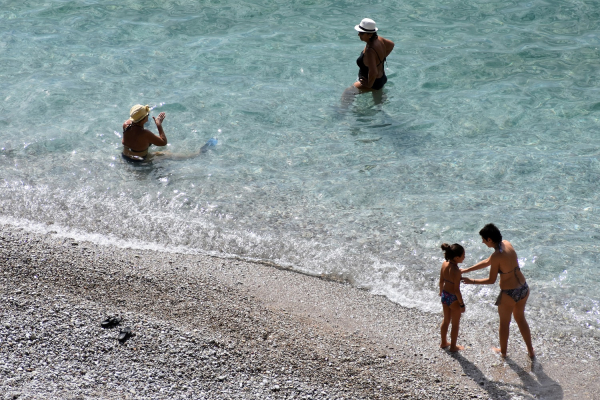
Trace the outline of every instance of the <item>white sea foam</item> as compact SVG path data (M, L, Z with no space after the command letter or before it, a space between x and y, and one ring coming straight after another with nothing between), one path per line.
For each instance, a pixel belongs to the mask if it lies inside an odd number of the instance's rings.
M125 1L118 10L107 4L70 1L34 5L12 0L7 6L15 18L0 13L5 35L0 37L0 75L5 77L0 122L0 214L6 223L115 246L221 255L273 262L306 273L347 281L408 306L434 311L439 307L437 288L442 242L460 242L467 248L467 265L489 255L476 234L483 224L494 221L516 248L531 289L531 318L541 324L554 318L575 329L600 329L600 279L596 272L599 213L600 139L596 133L599 107L595 70L598 21L589 17L589 4L566 1L559 5L513 4L497 1L480 4L456 0L443 7L432 1L373 4L371 10L383 35L397 42L385 68L390 78L381 99L365 93L340 106L341 93L356 79L355 60L363 46L352 30L358 17L341 13L329 2L318 1L305 8L265 0L227 1L205 7L196 2L165 2L140 9L137 2ZM177 161L161 155L142 165L128 164L120 158L120 128L132 104L153 104L153 111L168 114L164 124L172 153L195 153L218 131L219 145L195 158ZM498 287L465 287L468 302L479 303L484 315ZM362 6L350 1L345 9Z

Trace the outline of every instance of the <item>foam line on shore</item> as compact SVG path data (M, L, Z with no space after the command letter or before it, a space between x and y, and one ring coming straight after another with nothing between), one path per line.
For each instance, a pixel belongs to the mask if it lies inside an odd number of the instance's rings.
M550 333L534 331L534 343L538 356L534 364L529 361L515 326L510 336L508 360L502 361L488 350L496 342L496 324L465 320L459 340L467 349L454 356L438 348L440 315L407 308L351 286L250 262L174 252L161 254L149 249L131 249L80 241L76 246L55 235L23 231L5 224L0 229L3 264L1 313L5 324L0 327L2 368L10 373L0 381L0 391L40 397L70 393L110 398L127 393L132 399L165 395L159 389L170 388L172 397L199 396L222 399L224 391L232 398L270 397L275 398L308 395L318 398L478 398L534 397L548 399L576 398L593 400L600 391L598 340L593 338L554 338ZM137 334L121 347L98 324L109 313L123 315ZM150 378L158 384L143 386ZM569 365L570 374L564 374L564 365ZM123 376L131 376L131 381L118 379ZM103 371L120 372L107 376Z

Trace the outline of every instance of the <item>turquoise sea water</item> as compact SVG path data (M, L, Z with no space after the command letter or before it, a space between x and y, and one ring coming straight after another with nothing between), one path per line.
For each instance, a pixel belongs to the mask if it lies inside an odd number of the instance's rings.
M532 290L529 313L533 326L581 335L600 335L599 229L600 127L600 1L327 1L323 0L105 1L86 0L8 1L0 9L0 214L2 222L130 246L164 248L265 260L308 273L342 279L408 306L440 312L437 290L442 242L460 242L467 248L466 266L490 254L476 233L487 222L495 222L515 247ZM211 136L219 139L217 147L195 158L180 160L158 156L145 165L130 165L120 158L121 125L134 103L148 104L168 114L164 124L171 154L185 155L197 151ZM365 93L346 105L339 98L357 77L355 60L363 47L352 27L366 16L377 21L381 35L397 43L385 69L389 79L381 99ZM466 286L463 291L470 306L467 318L496 318L493 304L498 286Z

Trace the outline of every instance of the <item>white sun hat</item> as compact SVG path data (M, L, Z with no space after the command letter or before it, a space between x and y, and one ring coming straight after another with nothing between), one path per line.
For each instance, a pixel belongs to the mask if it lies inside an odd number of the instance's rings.
M368 18L364 18L358 26L357 24L354 28L356 31L366 33L373 33L377 31L378 29L376 26L376 24L374 20Z

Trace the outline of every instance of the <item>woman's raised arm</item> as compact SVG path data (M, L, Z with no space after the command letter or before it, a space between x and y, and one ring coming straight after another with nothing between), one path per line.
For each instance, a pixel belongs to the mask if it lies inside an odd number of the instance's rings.
M491 260L492 256L491 256L486 259L485 259L470 267L469 268L461 269L461 273L466 273L477 270L485 268L491 265Z

